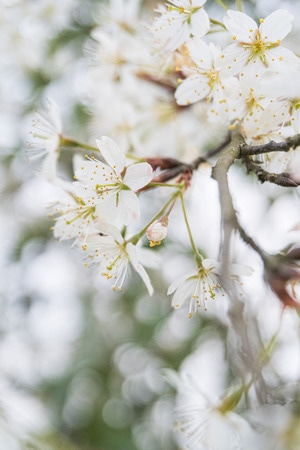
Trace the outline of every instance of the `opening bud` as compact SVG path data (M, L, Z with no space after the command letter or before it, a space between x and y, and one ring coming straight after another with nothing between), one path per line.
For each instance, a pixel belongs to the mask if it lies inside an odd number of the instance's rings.
M167 215L166 215L161 218L162 219L156 220L147 228L146 233L148 239L149 239L150 243L150 247L153 247L157 245L160 245L162 240L164 240L167 234L167 229L169 220Z

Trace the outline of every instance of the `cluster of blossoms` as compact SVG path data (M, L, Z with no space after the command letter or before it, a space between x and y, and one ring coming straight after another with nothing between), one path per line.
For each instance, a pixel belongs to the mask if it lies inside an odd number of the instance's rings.
M45 156L41 173L49 181L63 190L62 198L52 206L51 214L56 218L53 228L54 236L60 240L70 240L86 254L86 265L96 264L102 276L112 281L112 290L120 290L128 277L131 266L139 274L147 288L149 295L153 295L153 287L144 266L157 266L157 257L148 249L138 246L143 236L147 236L150 248L160 244L167 236L169 216L176 200L180 197L183 203L183 192L186 187L184 182L173 185L175 192L155 217L137 233L128 238L126 234L132 223L140 221L140 204L139 191L155 187L159 177L148 162L130 162L114 140L106 136L96 140L96 146L92 156L74 156L74 181L70 182L61 179L57 174L56 168L61 149L72 145L76 142L61 135L62 126L58 108L52 100L47 99L44 111L37 114L33 124L31 149ZM200 308L206 308L208 298L214 299L217 292L224 293L220 278L220 263L203 258L195 247L192 236L190 236L197 263L197 271L185 275L172 283L168 290L168 294L173 294L172 307L179 308L186 300L190 300L189 317ZM233 278L242 275L250 275L252 271L248 266L232 265L231 274ZM155 166L153 159L148 159Z
M161 16L155 21L154 32L167 49L173 50L176 57L180 62L176 69L181 75L175 97L178 105L188 105L203 100L209 104L208 117L210 121L219 121L232 127L238 124L247 143L263 143L273 139L279 139L299 132L299 88L295 85L299 75L299 59L294 53L283 46L281 42L291 30L293 17L290 13L284 10L277 10L261 21L259 25L250 17L239 11L228 10L220 26L230 34L233 42L224 48L219 45L208 41L207 34L211 29L207 14L203 8L205 1L171 1L168 9L159 9ZM289 90L285 89L278 97L278 84L291 86Z
M112 134L116 140L106 136L96 140L97 148L64 138L58 109L53 101L48 100L47 115L40 113L34 123L32 145L47 154L42 171L46 178L63 189L65 197L54 206L55 223L53 228L54 236L61 240L69 239L86 253L87 264L96 263L104 277L113 280L113 289L121 290L131 266L139 273L151 296L153 288L144 265L154 266L152 255L141 244L145 235L150 242L150 247L158 245L166 238L170 214L176 201L180 200L196 264L195 272L185 275L171 284L167 294L174 294L172 304L176 309L189 299L189 317L202 306L206 309L207 298L214 298L218 291L223 291L220 263L204 258L196 247L187 220L183 198L193 175L199 164L189 168L187 178L177 169L182 164L169 158L155 158L144 155L157 140L156 134L160 133L162 138L168 134L168 148L172 151L169 129L164 128L179 117L181 130L196 110L184 115L191 105L201 104L204 108L208 122L221 124L224 130L239 128L246 143L265 143L272 139L279 140L296 133L300 130L299 103L296 83L291 83L291 87L279 98L275 87L286 82L287 76L296 81L299 73L299 60L293 52L283 47L281 42L291 30L293 15L283 10L275 11L257 25L253 19L239 11L228 10L222 22L211 20L204 8L205 0L175 0L159 6L151 29L152 39L138 39L141 28L138 18L138 2L126 1L126 15L119 12L120 2L111 0L111 23L93 31L93 39L99 44L98 63L91 77L91 87L101 79L100 100L94 99L93 105L95 120L102 124L102 134ZM140 201L143 191L162 185L172 179L170 198L157 214L136 233L132 234L130 230L138 225L140 218ZM81 148L91 152L91 156L74 156L74 182L65 182L56 173L61 149L68 147ZM234 41L223 48L217 43L209 42L210 31L216 30ZM246 266L233 266L227 270L233 279L252 273ZM110 95L110 113L107 109L104 95ZM145 128L147 123L154 124L152 129Z

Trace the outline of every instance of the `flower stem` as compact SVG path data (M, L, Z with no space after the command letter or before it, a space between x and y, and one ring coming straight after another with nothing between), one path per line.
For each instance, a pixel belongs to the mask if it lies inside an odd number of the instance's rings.
M99 152L99 151L98 147L92 146L88 144L84 143L81 142L74 139L63 136L61 136L60 141L60 146L65 147L70 147L81 148L84 150L89 150Z
M242 11L242 5L243 1L241 0L236 0L236 7L238 11Z
M216 3L226 10L228 9L228 5L226 5L226 3L221 0L215 0Z
M180 195L181 204L185 222L187 229L191 245L193 251L195 255L197 262L197 263L201 265L203 258L201 254L199 252L194 241L190 226L188 220L185 205L182 191L179 191Z
M135 246L137 243L145 233L149 226L156 220L163 215L169 206L171 206L170 207L167 213L168 214L170 213L175 203L178 196L181 195L181 190L179 190L174 193L173 194L160 211L152 218L150 222L148 222L146 226L138 233L130 238L127 242L132 242Z

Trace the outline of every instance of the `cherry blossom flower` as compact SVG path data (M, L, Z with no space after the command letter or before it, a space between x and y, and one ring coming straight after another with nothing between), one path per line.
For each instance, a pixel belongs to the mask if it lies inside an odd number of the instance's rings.
M236 114L236 118L239 122L249 116L254 116L258 114L274 102L275 99L274 96L269 96L264 90L261 85L260 81L256 78L250 80L246 80L242 77L239 81L239 97L235 103L234 107Z
M30 153L28 156L40 157L44 157L44 159L41 171L42 175L49 181L54 181L56 177L56 164L59 156L60 144L62 136L62 124L60 112L55 102L51 99L47 98L41 111L36 113L36 118L33 120L31 134L33 138L33 141L29 142Z
M232 35L234 43L226 47L223 52L222 57L224 66L231 75L237 74L247 67L247 72L248 76L265 72L266 68L276 71L288 70L289 67L294 67L299 64L296 55L289 50L281 46L281 42L291 30L293 17L290 13L281 9L275 11L265 18L260 20L259 27L252 18L242 12L230 10L227 11L227 15L224 19L225 26Z
M139 201L135 192L146 185L151 181L153 174L151 166L147 163L138 163L127 166L125 156L114 141L110 138L105 136L96 142L107 164L93 158L87 161L81 162L80 167L75 170L75 177L81 184L86 193L83 197L84 202L96 203L100 214L102 213L108 222L113 222L118 219L124 224L127 225L131 219L138 219L140 215Z
M296 134L300 133L300 90L299 83L300 71L295 70L291 70L291 71L279 74L280 75L266 73L260 83L262 87L265 92L270 93L274 95L274 92L277 92L277 101L286 105L287 110L289 113L289 117L287 117L287 120L291 125L293 129Z
M175 388L177 392L177 405L174 411L176 437L179 443L180 447L187 449L194 448L198 450L238 450L243 449L245 444L254 433L248 421L234 411L241 399L247 388L243 385L239 386L219 395L213 395L204 389L203 383L199 382L200 378L196 378L189 372L182 371L178 374L168 370L165 374L166 378Z
M77 239L77 238L85 240L89 234L97 232L96 225L102 222L100 216L97 211L97 206L94 199L84 201L82 195L86 193L81 185L73 183L64 186L66 197L51 206L51 215L55 216L55 223L53 227L53 235L60 240Z
M174 293L172 301L172 306L176 309L180 308L188 299L190 301L189 308L188 317L192 317L193 313L195 313L201 308L207 309L207 303L209 299L214 299L217 294L224 296L225 292L219 276L222 263L208 259L204 259L196 272L189 273L175 280L170 286L167 293L169 295ZM230 276L234 279L240 276L248 276L252 274L253 270L248 266L237 264L231 264L230 271Z
M95 263L101 271L101 275L108 279L114 281L111 289L121 291L125 281L127 280L131 272L131 267L133 267L143 281L148 291L149 295L153 295L153 288L149 276L140 261L137 247L131 242L124 240L119 230L114 225L101 223L98 227L100 233L89 235L87 239L82 243L81 247L87 254L88 264Z
M207 0L172 0L167 3L168 9L162 7L156 11L162 14L161 16L155 19L153 26L154 35L164 47L167 51L172 51L178 48L192 36L196 36L200 37L205 35L210 29L210 23L209 18L203 7Z
M279 141L284 139L290 134L291 130L284 126L289 117L288 105L285 102L278 102L269 103L264 109L258 108L252 111L252 113L246 115L241 125L241 130L247 143L254 145L263 144L271 140Z
M199 38L194 38L186 44L187 49L192 61L191 65L181 69L188 74L186 79L180 81L180 83L175 93L177 104L182 105L187 105L204 99L208 102L213 101L211 112L220 117L224 120L229 113L229 101L237 101L239 88L237 79L227 74L220 65L219 58L221 53L221 49L212 43L208 45Z

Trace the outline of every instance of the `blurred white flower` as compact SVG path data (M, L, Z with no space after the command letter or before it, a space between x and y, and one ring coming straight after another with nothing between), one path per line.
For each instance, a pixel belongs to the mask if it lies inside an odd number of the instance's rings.
M252 110L252 113L247 114L243 120L241 126L241 130L247 143L253 145L263 144L268 142L271 140L280 141L293 134L293 129L284 125L289 118L289 108L287 103L278 101L276 102L270 102L264 109L257 107Z
M180 80L180 83L175 93L175 98L178 105L187 105L204 99L208 102L212 101L212 106L210 112L225 121L230 112L230 101L235 103L238 99L239 86L237 78L230 76L221 68L219 57L221 53L221 49L212 43L208 45L199 38L195 37L187 42L186 46L188 53L192 60L190 65L181 69L188 75L184 80Z
M177 392L176 407L174 410L174 418L175 434L181 448L185 449L206 450L239 450L246 449L244 443L249 441L254 433L248 421L234 411L248 387L242 385L232 389L223 395L216 395L208 394L207 390L204 391L204 386L199 377L195 378L191 373L182 371L178 373L168 370L165 372L166 378L175 388Z
M249 433L251 433L251 428L247 421L234 412L230 411L223 413L219 409L208 404L204 407L196 404L180 407L175 410L175 427L183 434L179 437L179 441L183 443L187 449L192 448L198 450L243 450L242 442Z
M33 140L29 144L29 149L28 156L40 157L44 157L41 173L49 181L54 181L56 177L56 165L60 151L60 143L62 136L62 124L60 112L55 102L51 99L47 98L45 101L45 105L41 111L36 113L36 117L32 122L32 128L31 133Z
M299 84L300 70L290 70L287 72L276 74L267 71L259 83L262 91L267 95L274 95L274 91L278 94L276 100L281 104L285 104L289 115L285 120L289 121L293 129L296 134L300 132L300 86Z
M109 13L112 23L124 29L129 32L133 30L133 26L138 26L138 17L140 10L141 4L140 0L109 0L110 9Z
M219 277L222 263L208 259L204 259L196 271L185 275L175 280L170 286L167 293L169 295L174 293L172 301L172 306L177 309L181 307L189 299L189 310L188 317L190 317L201 308L207 309L207 303L209 299L214 299L217 294L224 295L226 294ZM237 264L230 264L230 276L235 279L240 276L248 276L252 274L253 270L248 266Z
M203 7L207 0L173 0L168 2L167 7L168 8L162 7L157 10L161 15L161 16L155 19L152 29L155 37L164 48L164 49L172 51L178 48L192 36L196 36L200 37L205 35L210 29L210 22L209 17Z

